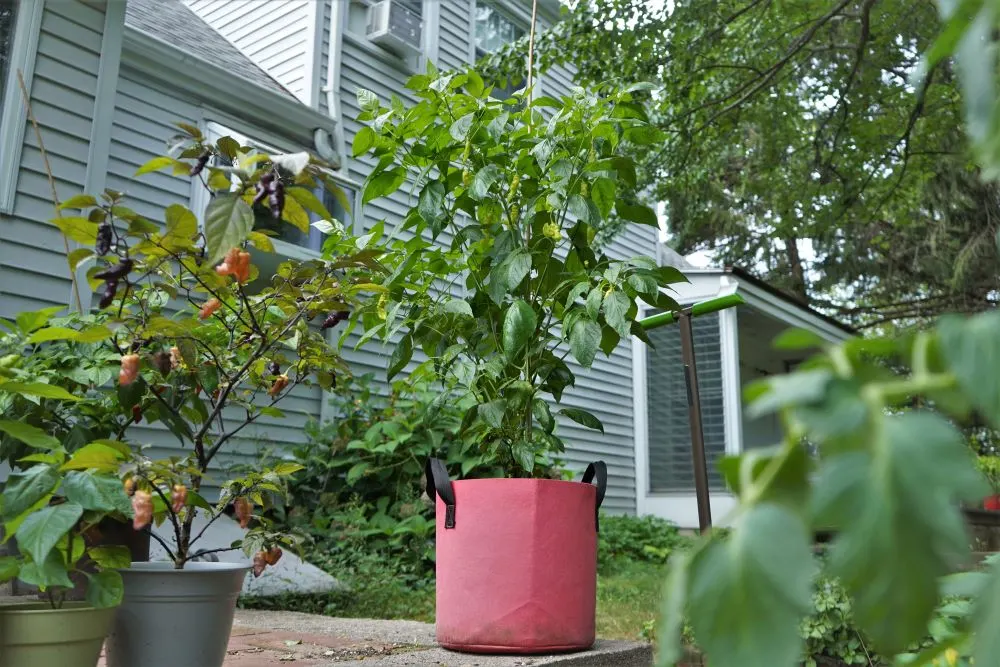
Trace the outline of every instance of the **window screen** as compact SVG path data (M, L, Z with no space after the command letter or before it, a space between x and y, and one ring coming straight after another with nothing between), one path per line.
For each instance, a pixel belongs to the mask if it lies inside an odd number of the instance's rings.
M8 0L0 0L0 106L2 102L8 77L9 63L13 46L17 2L12 2Z
M691 492L695 490L692 460L687 392L682 361L679 326L673 325L649 331L649 335L655 347L647 347L647 388L649 488L652 493L677 492ZM718 316L705 316L692 319L696 364L698 375L710 489L725 489L715 461L725 454L725 442L721 362L720 321Z

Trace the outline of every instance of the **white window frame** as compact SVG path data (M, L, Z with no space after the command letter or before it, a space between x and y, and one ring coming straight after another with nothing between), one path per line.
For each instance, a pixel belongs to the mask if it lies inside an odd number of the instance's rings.
M19 0L15 9L14 37L9 62L9 69L4 86L4 93L0 108L0 213L11 213L13 209L27 117L27 105L22 95L17 75L18 70L22 72L26 88L30 95L42 19L44 12L44 0Z
M271 154L293 152L297 152L296 148L282 142L272 137L267 137L262 141L247 136L218 121L205 121L202 128L206 141L213 143L223 136L230 136L244 146L249 145ZM292 259L304 261L320 258L320 252L291 243L278 238L270 237L276 254ZM204 224L204 212L211 199L207 190L199 179L191 178L191 208L198 218L200 227ZM337 172L332 176L336 182L354 193L350 221L342 221L350 232L357 226L358 207L361 185Z

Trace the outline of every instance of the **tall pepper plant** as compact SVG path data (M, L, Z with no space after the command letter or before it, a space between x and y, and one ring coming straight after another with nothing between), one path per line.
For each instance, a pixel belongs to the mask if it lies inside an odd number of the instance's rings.
M591 368L599 352L609 355L625 338L646 336L636 322L639 299L657 308L674 309L678 304L661 289L685 278L676 268L658 266L651 257L614 258L594 250L594 237L608 222L619 219L656 228L657 216L636 193L636 165L623 149L626 144L654 144L659 138L637 97L645 87L576 92L562 99L517 94L505 101L496 100L476 71L441 75L431 68L406 83L420 101L408 108L398 99L382 102L370 90L357 93L365 126L354 136L354 156L371 155L375 161L363 189L364 204L384 196L413 202L394 238L386 240L388 273L381 283L387 290L378 303L365 308L354 321L364 324L364 339L376 336L395 343L387 376L400 374L420 349L441 376L449 375L476 399L463 418L462 430L472 434L483 453L498 457L509 476L532 476L538 452L562 452L563 439L555 433L556 412L586 427L604 432L599 418L583 409L558 406L577 376L574 368Z
M308 154L268 155L226 137L210 143L197 128L184 125L170 155L155 158L139 169L139 175L164 168L199 180L211 198L200 225L196 213L177 203L166 208L162 227L128 208L119 192L106 191L98 198L83 194L63 203L62 208L81 210L81 215L53 219L66 235L84 246L69 256L73 271L91 262L86 274L107 322L99 338L114 355L118 379L114 383L119 437L134 444L135 454L123 469L136 529L150 531L179 569L208 551L195 547L209 525L230 510L248 532L242 541L208 552L241 549L254 556L255 575L277 561L290 538L269 529L267 521L253 510L284 490L284 479L301 467L288 461L236 476L223 476L224 456L238 447L238 437L263 418L282 418L281 404L300 384L330 388L348 368L327 340L327 330L340 324L367 292L381 290L368 275L380 269L371 254L340 234L316 192L325 187L343 199L326 166L313 161ZM328 233L324 260L281 263L273 275L261 276L251 252L271 253L274 222L288 223L307 233L312 223ZM182 456L156 458L138 428L151 423L162 425L183 448ZM49 340L78 338L85 333L70 327L45 327L31 335ZM221 489L217 503L208 502L208 486ZM172 542L159 534L164 524L173 535ZM321 219L311 223L309 211Z

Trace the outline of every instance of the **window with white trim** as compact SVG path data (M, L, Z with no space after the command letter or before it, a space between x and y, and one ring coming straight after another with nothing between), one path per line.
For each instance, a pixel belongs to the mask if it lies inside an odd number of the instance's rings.
M523 25L504 13L491 3L477 0L475 7L475 52L477 61L488 54L496 51L506 45L521 39L527 34L527 30ZM523 79L516 85L509 84L503 88L495 88L491 96L497 99L505 99L526 87Z
M0 2L0 100L3 100L4 93L8 82L9 66L14 38L14 30L18 3L6 2Z
M302 259L319 255L327 235L315 226L310 226L308 234L284 220L276 220L269 215L260 215L261 211L255 211L255 230L267 232L274 244L276 252L280 255ZM344 192L344 198L336 197L324 187L315 193L334 218L350 230L352 213L344 206L345 201L353 210L357 190L344 180L334 179ZM243 147L249 147L268 154L291 152L245 136L215 122L208 122L205 133L206 142L216 143L223 135L234 139ZM202 183L195 181L192 207L201 220L208 204L209 196ZM222 158L215 157L212 166L223 166ZM320 217L310 212L310 222L316 222Z

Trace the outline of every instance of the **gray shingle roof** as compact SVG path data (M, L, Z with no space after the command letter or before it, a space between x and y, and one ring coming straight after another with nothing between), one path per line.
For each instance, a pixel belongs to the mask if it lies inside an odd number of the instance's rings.
M127 0L125 24L179 48L192 55L217 65L244 79L283 95L294 97L291 93L191 10L178 0Z

